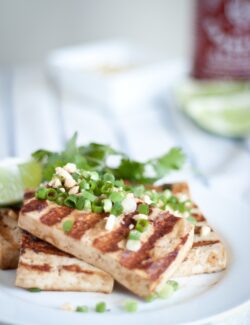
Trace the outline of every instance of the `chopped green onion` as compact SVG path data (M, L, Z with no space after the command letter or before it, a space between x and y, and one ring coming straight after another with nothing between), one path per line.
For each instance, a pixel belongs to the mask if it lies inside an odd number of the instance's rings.
M178 209L181 213L183 213L187 210L185 204L185 202L183 202L179 204Z
M75 181L78 181L80 177L79 173L75 172L73 173L71 174L73 175L71 175Z
M123 212L123 208L121 204L122 203L116 202L115 201L114 205L111 210L111 214L116 215L114 216L118 216L122 214Z
M100 302L98 303L97 303L95 308L96 312L100 313L104 313L106 310L106 303L104 302Z
M112 192L109 197L110 198L112 202L116 203L117 202L121 202L124 197L123 193L119 192Z
M71 231L73 227L73 223L75 223L71 220L66 220L63 224L63 228L64 232L69 232Z
M158 293L158 297L162 299L166 299L173 295L174 291L175 291L173 286L171 284L167 283Z
M103 184L100 190L101 192L101 194L110 194L112 192L113 188L113 184L111 182L107 182Z
M75 208L76 207L76 203L78 198L77 196L72 194L73 195L69 195L64 201L64 204L69 207L71 208Z
M80 190L88 190L90 187L89 183L85 180L82 180L79 185Z
M40 288L34 287L33 288L29 288L28 290L33 293L41 292L42 290Z
M97 187L97 182L95 181L90 181L89 184L90 188L89 186L89 190L93 192L97 189L98 192L99 190Z
M84 205L84 210L88 212L91 212L91 201L86 199Z
M166 197L160 192L158 192L154 189L146 191L146 195L147 194L149 195L151 200L154 201L158 201L162 195L162 197Z
M103 202L103 208L105 212L110 212L112 208L112 201L109 199L104 199Z
M51 201L55 201L57 197L57 191L53 188L48 188L47 191L47 199Z
M191 224L196 225L197 224L197 220L193 217L191 216L185 219L191 223Z
M142 185L138 186L136 186L132 188L132 190L135 196L137 197L141 197L145 192L145 187Z
M115 178L113 174L109 173L105 173L103 176L103 180L106 181L112 182L112 184L115 180Z
M90 192L85 190L84 189L81 193L84 199L86 199L92 202L96 199L96 196Z
M128 238L132 240L139 240L141 235L142 234L138 231L136 230L132 230L129 232L129 236Z
M126 245L126 249L132 251L136 252L136 251L140 250L141 246L141 244L140 240L134 240L128 239Z
M89 179L90 176L89 171L81 169L80 172L81 175L85 178Z
M99 206L92 206L92 212L96 213L100 213L103 212L103 207Z
M169 199L168 197L168 203L171 204L177 204L178 202L178 201L177 197L173 196L172 195Z
M136 224L136 225L135 229L139 231L140 232L144 232L147 228L149 224L149 221L146 219L139 219Z
M129 300L125 302L124 305L124 310L128 312L132 312L130 313L136 312L138 308L138 304L137 302L132 300Z
M67 194L62 192L60 193L58 193L58 195L56 199L56 203L59 205L63 205L66 198L67 198Z
M157 299L158 297L159 296L155 293L153 293L151 294L145 298L146 303L147 302L151 302Z
M168 200L172 195L172 191L168 189L166 189L163 193Z
M148 205L144 204L139 204L138 209L137 207L137 211L141 214L143 214L148 215L149 213L149 209Z
M99 174L97 172L93 171L91 172L89 172L90 178L90 179L94 181L98 181L99 179Z
M47 198L47 189L45 188L39 188L36 193L36 198L40 200L46 200Z
M85 200L83 196L78 196L76 203L76 209L81 210L83 210L85 205Z
M188 198L185 202L185 207L188 209L192 208L193 202L189 199Z
M124 181L122 180L116 180L114 184L116 187L124 187Z
M166 283L172 286L175 292L176 291L179 289L179 283L177 281L173 280L170 280Z
M179 286L178 282L177 282L173 280L169 280L161 290L157 293L153 293L146 298L145 300L148 302L150 302L158 298L165 299L166 299L173 295L174 292L178 290Z
M84 306L77 306L76 308L76 312L87 313L89 311L88 306L82 305Z
M99 213L103 212L103 202L100 200L99 199L95 200L93 203L92 201L91 208L92 212Z

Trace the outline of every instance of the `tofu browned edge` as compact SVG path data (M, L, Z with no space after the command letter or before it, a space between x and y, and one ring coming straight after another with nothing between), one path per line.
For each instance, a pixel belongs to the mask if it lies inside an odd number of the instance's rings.
M49 244L37 238L26 232L22 232L21 241L21 246L19 262L16 275L16 286L24 288L37 288L48 291L81 291L94 292L111 293L113 288L113 279L110 275L83 261L78 259L71 255L61 251Z
M187 183L182 182L182 183L165 184L161 186L150 186L158 191L169 189L175 194L184 194L192 200L193 204L194 211L191 216L194 217L197 222L195 226L194 237L194 241L192 247L190 251L185 259L178 268L173 277L178 277L195 275L199 274L212 273L222 271L227 267L228 259L227 251L224 244L221 239L219 235L209 224L201 210L199 209L198 205L193 202L190 192L189 187ZM208 226L211 230L208 235L202 235L202 226Z
M17 222L19 210L10 208L0 208L0 269L14 269L17 267L19 255L19 251L20 231L18 227Z
M142 237L142 247L138 252L134 252L126 250L124 245L130 230L129 225L135 223L133 216L137 213L126 215L111 233L105 230L105 214L86 213L63 206L59 206L54 203L46 201L40 201L31 195L25 202L23 207L20 212L19 221L19 226L33 235L78 258L110 274L114 279L139 296L144 297L148 296L156 290L160 289L175 272L186 257L192 246L194 233L194 226L184 219L176 217L167 212L157 212L157 216L150 224L149 230ZM62 223L68 219L74 219L74 224L73 228L67 235L62 229Z

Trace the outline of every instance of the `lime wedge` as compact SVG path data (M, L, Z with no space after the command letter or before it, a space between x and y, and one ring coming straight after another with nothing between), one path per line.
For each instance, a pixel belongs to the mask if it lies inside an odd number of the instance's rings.
M250 134L250 94L241 93L243 94L223 96L206 97L193 99L184 107L184 111L199 125L208 131L216 133L220 135L234 137L242 137Z
M21 162L20 160L12 158L14 159L6 159L0 163L0 206L4 206L18 203L22 201L23 197L24 189L31 188L36 188L41 181L42 170L41 166L38 162L34 161Z
M176 94L178 102L182 105L186 105L189 101L198 97L211 97L218 96L233 95L239 93L250 93L250 82L240 81L203 81L190 79L177 86L179 87L176 90Z
M20 164L18 165L23 184L25 190L26 189L31 189L35 188L40 184L42 177L42 171L41 164L34 160L32 160L25 163Z
M243 137L250 134L250 82L236 81L199 81L190 79L188 80L178 87L176 94L178 103L183 110L200 126L208 131L224 136L237 137Z

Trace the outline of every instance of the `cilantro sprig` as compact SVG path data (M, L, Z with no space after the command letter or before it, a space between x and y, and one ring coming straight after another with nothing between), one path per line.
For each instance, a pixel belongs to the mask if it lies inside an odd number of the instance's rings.
M174 170L179 170L185 162L185 156L182 150L176 147L159 157L143 162L136 161L131 159L126 155L114 149L108 145L94 143L84 146L77 146L77 134L76 132L68 142L64 150L60 152L53 152L41 149L33 153L32 156L37 160L42 163L43 169L43 181L50 181L57 167L61 167L70 162L75 163L78 168L103 173L109 172L114 175L117 179L123 179L133 183L148 184L153 184L170 172ZM112 168L107 164L107 158L112 155L116 155L121 158L118 167ZM148 169L151 169L152 173L148 174Z

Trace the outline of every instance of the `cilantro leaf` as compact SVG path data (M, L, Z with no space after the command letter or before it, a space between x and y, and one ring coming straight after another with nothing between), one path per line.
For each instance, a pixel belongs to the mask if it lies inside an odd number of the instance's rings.
M132 182L143 184L152 184L158 180L163 177L171 171L180 169L183 165L185 161L185 156L180 148L173 148L168 152L158 158L149 160L144 163L139 162L135 161L125 158L122 159L120 164L118 168L113 171L116 177L119 178L131 181ZM146 166L149 166L154 172L154 176L148 176L146 170Z
M33 158L41 162L43 167L43 180L48 181L52 178L56 167L63 166L68 162L75 163L78 168L88 170L97 171L102 173L109 172L113 173L117 179L123 179L135 183L148 184L152 184L173 170L177 170L181 168L185 161L185 156L180 148L173 148L165 154L157 158L149 160L143 163L130 159L124 154L117 151L108 145L93 143L83 146L77 146L77 134L76 132L66 145L64 150L61 152L53 152L46 150L38 150L32 154ZM119 155L121 159L120 165L116 168L111 168L107 166L107 158L111 155ZM153 175L147 175L147 167L150 167L153 172Z
M142 163L125 158L123 159L122 159L120 164L117 169L115 169L113 170L116 177L117 178L119 178L127 180L136 182L140 182L143 177L144 171L145 168L143 163Z
M175 147L175 148L170 149L170 151L159 158L148 161L149 165L151 163L156 173L156 178L158 179L164 176L170 172L172 170L177 170L181 169L185 162L185 156L183 152L180 148Z

